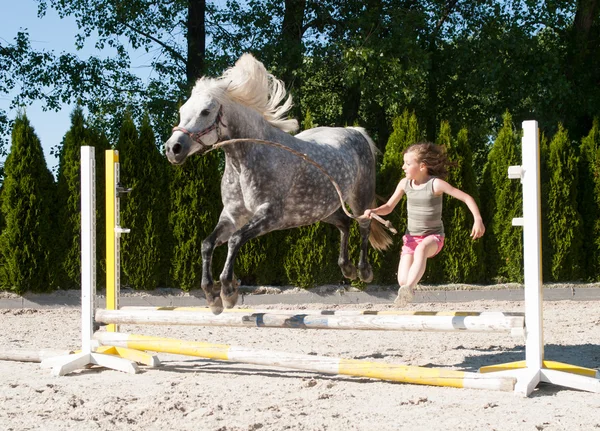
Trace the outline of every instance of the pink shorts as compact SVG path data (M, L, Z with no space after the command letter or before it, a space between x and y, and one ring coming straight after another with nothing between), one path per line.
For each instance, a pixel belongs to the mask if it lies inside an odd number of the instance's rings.
M417 235L413 236L406 233L403 237L403 245L401 254L414 254L415 250L420 243L427 238L432 237L436 240L437 244L437 250L432 257L438 254L442 250L444 243L444 235L434 234L421 236Z

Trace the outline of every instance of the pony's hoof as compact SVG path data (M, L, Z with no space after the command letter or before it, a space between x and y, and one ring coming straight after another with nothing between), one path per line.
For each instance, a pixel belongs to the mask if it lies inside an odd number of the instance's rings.
M373 272L371 268L372 267L369 267L365 268L359 269L359 274L360 280L366 283L370 283L373 279Z
M222 291L221 295L221 299L223 304L225 308L230 309L234 307L237 303L239 295L237 288L234 292L229 295L225 295Z
M341 264L340 267L345 278L347 278L351 280L355 280L357 277L357 270L355 266L351 264L349 264L342 266Z
M217 296L212 300L214 301L209 301L208 305L214 315L218 315L222 313L224 309L222 299L218 296Z

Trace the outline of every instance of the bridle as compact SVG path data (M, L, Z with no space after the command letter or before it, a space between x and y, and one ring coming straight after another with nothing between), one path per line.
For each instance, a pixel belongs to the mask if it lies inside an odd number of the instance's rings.
M173 132L178 131L183 133L189 136L194 142L198 143L204 147L211 147L212 145L205 144L200 138L216 129L217 133L217 142L221 141L221 131L220 126L227 127L227 125L222 121L223 111L223 106L221 105L213 123L206 128L200 131L196 132L192 132L182 127L177 126L172 129Z

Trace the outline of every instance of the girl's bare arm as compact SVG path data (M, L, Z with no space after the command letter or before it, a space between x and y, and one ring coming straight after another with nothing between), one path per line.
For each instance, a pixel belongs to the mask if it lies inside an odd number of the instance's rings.
M403 178L399 183L396 188L393 194L388 201L384 204L376 208L372 209L367 209L362 216L363 217L371 218L372 213L379 215L386 215L392 212L392 211L398 203L405 193L404 190L406 182L406 178Z
M434 193L437 195L445 193L465 203L471 212L474 218L474 224L471 233L471 238L476 239L482 237L485 232L485 228L477 205L474 199L468 194L452 186L444 180L436 179L433 186L434 188Z

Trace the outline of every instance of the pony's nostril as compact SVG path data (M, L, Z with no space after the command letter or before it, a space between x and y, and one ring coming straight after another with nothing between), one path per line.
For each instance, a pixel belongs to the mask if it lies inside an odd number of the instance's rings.
M182 148L181 144L177 143L172 146L172 152L176 155L177 155L182 152Z

